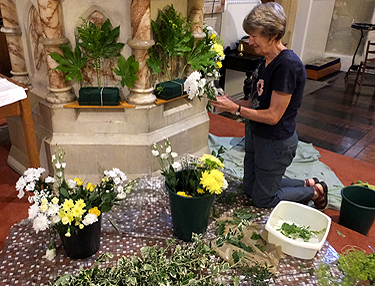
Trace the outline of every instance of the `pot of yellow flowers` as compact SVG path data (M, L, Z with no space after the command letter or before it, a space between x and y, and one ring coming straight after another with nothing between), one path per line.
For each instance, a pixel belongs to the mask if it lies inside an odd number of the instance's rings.
M65 150L58 148L56 152L52 157L52 162L54 169L54 177L42 177L46 169L40 168L36 169L32 168L27 169L19 179L16 184L16 188L19 192L18 197L21 198L27 193L29 193L29 202L32 204L29 209L29 219L32 223L34 230L37 232L49 231L50 240L46 254L47 259L52 260L56 255L56 245L54 239L55 234L59 234L66 255L71 258L76 259L81 259L89 257L96 253L100 247L100 239L102 214L111 210L112 206L123 200L126 196L136 185L137 179L131 181L126 183L127 178L123 172L116 168L109 171L104 171L103 179L99 184L95 185L89 182L86 183L79 178L69 179L66 180L64 173L66 165L64 161Z
M209 222L210 212L214 199L215 195L221 194L223 190L227 188L227 182L221 170L224 166L222 158L218 158L221 154L205 154L199 158L191 155L187 155L180 159L180 162L173 162L178 155L173 151L168 138L162 146L154 143L152 153L159 161L161 168L161 172L165 179L165 185L169 195L169 200L173 226L173 232L176 237L184 241L191 241L192 237L192 233L203 234L206 230Z

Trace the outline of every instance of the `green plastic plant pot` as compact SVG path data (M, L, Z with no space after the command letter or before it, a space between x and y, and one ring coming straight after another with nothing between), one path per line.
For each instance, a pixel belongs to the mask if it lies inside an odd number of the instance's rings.
M370 229L375 219L375 191L366 187L360 186L352 185L345 187L341 190L342 200L339 219L339 224L358 232L362 234L366 235Z
M173 227L173 232L176 237L186 242L190 242L192 238L192 233L202 234L206 232L209 220L210 215L210 211L214 200L214 195L210 195L201 197L186 197L178 195L172 191L166 186L169 193L169 197L170 205Z
M82 87L79 91L79 96L78 101L79 105L83 105L104 106L116 106L120 103L119 89L114 87L106 87L102 88L94 87Z

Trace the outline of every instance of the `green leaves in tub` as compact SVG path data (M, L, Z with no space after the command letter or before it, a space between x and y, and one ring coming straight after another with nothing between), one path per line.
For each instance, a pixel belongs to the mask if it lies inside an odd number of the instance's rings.
M325 232L326 228L323 229L319 231L314 231L310 230L310 226L298 226L294 223L290 224L286 222L284 222L280 228L276 230L279 231L285 236L289 238L295 239L299 238L303 239L304 242L308 242L313 235L317 235L322 232Z

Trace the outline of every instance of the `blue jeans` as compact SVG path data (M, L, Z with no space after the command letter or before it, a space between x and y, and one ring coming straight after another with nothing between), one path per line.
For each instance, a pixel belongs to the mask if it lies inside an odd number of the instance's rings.
M282 200L298 202L307 202L314 196L314 187L304 187L305 180L283 178L286 169L291 163L296 153L298 137L295 132L290 138L283 140L275 140L265 139L252 134L248 129L246 133L245 148L244 173L244 192L251 198L253 203L258 207L262 207L267 208L276 206Z

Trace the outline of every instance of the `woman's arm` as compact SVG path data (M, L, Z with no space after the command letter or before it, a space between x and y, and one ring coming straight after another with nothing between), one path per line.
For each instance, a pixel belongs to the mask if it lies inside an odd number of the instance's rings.
M263 110L255 110L241 105L241 109L240 114L241 116L250 120L271 125L274 125L278 123L285 112L289 104L292 95L276 91L273 91L271 97L270 108ZM218 111L226 111L234 114L237 112L240 102L239 104L231 100L226 96L217 97L217 101L211 101L211 105L217 108Z

